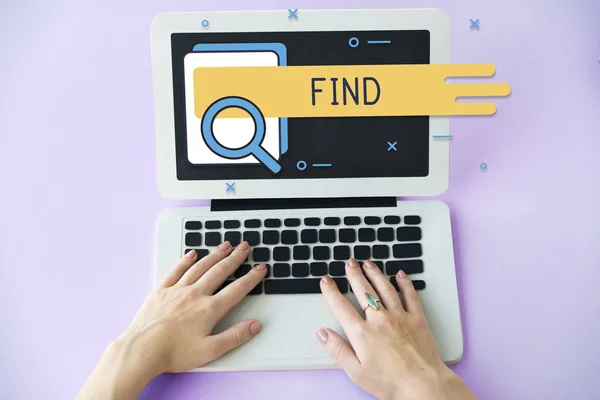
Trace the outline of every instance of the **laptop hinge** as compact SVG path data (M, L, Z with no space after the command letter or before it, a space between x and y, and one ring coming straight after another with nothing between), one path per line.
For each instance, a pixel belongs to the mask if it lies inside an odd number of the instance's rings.
M297 209L332 208L362 208L385 207L397 207L397 201L395 197L352 197L350 198L317 198L263 199L216 199L211 201L211 211L230 211L253 210Z

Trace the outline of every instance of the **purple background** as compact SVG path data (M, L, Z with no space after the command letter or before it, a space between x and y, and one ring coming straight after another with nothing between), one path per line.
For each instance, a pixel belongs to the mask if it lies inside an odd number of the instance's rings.
M161 199L156 184L149 27L153 15L166 11L300 8L316 8L380 8L443 7L452 19L452 62L457 63L494 63L497 69L496 81L511 83L514 94L498 101L499 111L494 117L452 118L451 186L443 196L453 213L457 268L465 338L464 359L454 368L482 399L598 399L597 373L600 369L600 249L600 214L597 195L600 178L595 158L600 148L600 23L600 2L594 0L473 1L403 1L297 0L292 3L270 0L260 2L168 0L126 1L16 0L0 4L0 317L0 399L65 399L74 397L107 344L124 329L152 286L156 216L162 208L185 204ZM369 399L339 371L278 372L195 374L158 377L143 393L143 399ZM469 18L480 18L481 31L470 31ZM478 169L483 160L490 166L486 173Z

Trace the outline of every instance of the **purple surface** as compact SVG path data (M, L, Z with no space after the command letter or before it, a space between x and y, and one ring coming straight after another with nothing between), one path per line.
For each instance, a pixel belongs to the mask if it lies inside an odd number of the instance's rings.
M543 0L490 2L472 1L418 1L298 0L292 4L273 0L250 5L244 1L129 1L22 0L0 3L0 50L0 316L0 399L65 399L74 397L106 345L126 327L152 285L155 221L160 209L179 204L160 198L156 184L149 32L150 19L158 12L228 9L301 9L314 8L359 8L444 7L452 21L452 58L455 63L495 63L498 82L509 82L514 90L510 98L498 100L499 110L495 117L453 118L451 185L443 197L453 212L456 255L465 339L464 359L454 368L482 399L590 399L598 397L600 305L600 215L597 196L600 113L600 1ZM159 377L143 393L143 399L369 399L339 371L190 374ZM480 31L471 31L469 18L480 19ZM490 166L485 174L478 169L483 160Z

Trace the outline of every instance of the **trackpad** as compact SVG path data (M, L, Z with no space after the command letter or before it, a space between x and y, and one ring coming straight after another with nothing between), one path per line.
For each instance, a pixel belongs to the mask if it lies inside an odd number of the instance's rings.
M343 331L335 319L322 294L304 294L300 295L271 295L249 296L228 314L215 330L217 333L239 321L250 318L259 319L263 324L263 330L247 344L227 355L222 359L213 363L208 367L217 367L239 369L283 368L287 367L302 368L335 366L334 362L316 337L316 331L322 327L327 327L335 330L343 335Z

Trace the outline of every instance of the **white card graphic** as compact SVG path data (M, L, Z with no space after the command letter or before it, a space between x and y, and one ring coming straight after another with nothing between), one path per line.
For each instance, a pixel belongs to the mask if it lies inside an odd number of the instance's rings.
M184 59L187 140L188 158L189 162L196 165L211 164L256 164L260 162L252 155L239 159L226 159L216 154L207 146L202 137L201 126L202 119L196 117L194 107L194 93L193 74L195 69L201 67L248 66L278 66L278 55L272 51L231 51L233 52L220 51L216 52L200 52L188 53ZM249 114L247 118L215 118L213 126L215 140L225 147L235 149L246 146L253 138L255 127L252 119ZM261 145L275 160L279 160L281 154L280 131L280 118L265 118L265 136Z

